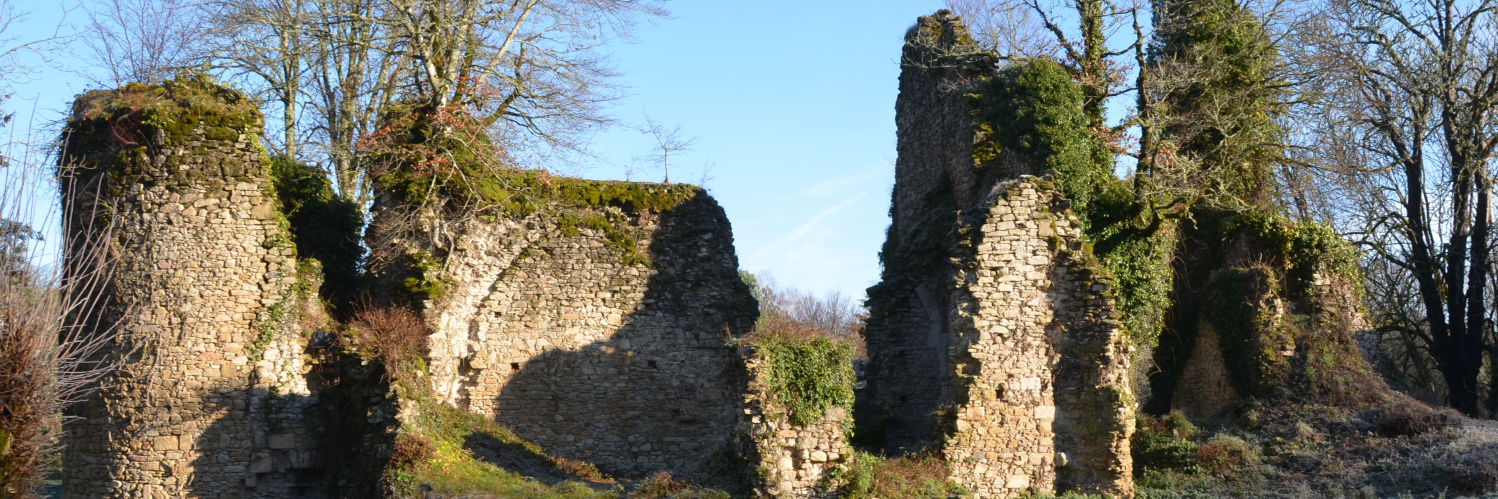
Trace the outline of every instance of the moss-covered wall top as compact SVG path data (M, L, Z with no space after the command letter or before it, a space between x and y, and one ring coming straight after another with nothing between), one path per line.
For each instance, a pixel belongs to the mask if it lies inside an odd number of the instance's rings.
M243 162L222 151L212 150L201 144L189 150L177 150L196 140L233 143L235 148L262 152L257 133L264 121L255 102L240 92L221 85L206 75L189 75L157 85L131 83L117 90L87 92L76 99L67 126L63 166L79 164L91 169L110 171L113 186L126 186L134 180L152 185L159 183L170 189L177 189L197 182L218 183L253 180L264 177L265 162ZM194 166L188 169L173 158L192 158ZM171 148L172 155L161 154Z

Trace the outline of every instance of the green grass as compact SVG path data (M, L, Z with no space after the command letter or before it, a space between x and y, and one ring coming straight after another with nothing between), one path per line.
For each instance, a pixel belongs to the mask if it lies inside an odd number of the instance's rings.
M558 464L541 447L525 441L506 428L484 417L439 404L426 404L417 419L415 433L429 442L433 451L430 457L413 462L398 464L391 470L390 479L397 489L408 492L410 496L418 496L422 485L430 487L432 491L445 496L484 497L523 499L564 499L617 498L622 495L617 491L598 491L579 480L565 480L551 485L481 460L465 442L478 433L523 453L530 453L535 460ZM612 484L613 480L582 464L575 471L596 483ZM560 463L574 463L562 459Z

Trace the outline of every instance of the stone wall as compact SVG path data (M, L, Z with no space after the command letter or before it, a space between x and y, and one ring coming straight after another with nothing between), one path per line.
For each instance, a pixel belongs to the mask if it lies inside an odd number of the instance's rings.
M700 476L713 455L727 451L739 391L730 380L736 356L724 343L752 328L757 305L738 275L730 228L721 207L694 187L690 199L664 212L629 212L613 206L573 207L521 217L502 216L492 220L446 219L433 223L454 236L450 247L407 247L400 252L429 251L441 256L442 297L421 303L425 320L432 326L430 380L441 402L489 416L556 455L591 462L607 473L633 478L665 469L680 477ZM605 230L572 224L569 220L603 217L632 235L646 261L634 261ZM684 189L689 187L633 184L644 189Z
M906 36L897 111L898 153L891 225L881 257L884 269L881 282L869 290L867 405L858 413L860 430L883 437L876 450L898 455L925 448L939 450L951 467L953 480L982 497L1015 497L1026 493L1081 492L1128 496L1132 493L1128 440L1132 432L1134 403L1128 383L1130 344L1117 320L1109 276L1081 238L1078 224L1050 180L1031 177L1030 167L1007 154L979 169L972 146L980 137L966 94L996 69L996 59L977 50L957 18L943 11L919 19Z
M111 305L97 318L100 324L118 324L118 335L102 354L105 361L119 364L92 397L70 410L65 436L63 497L321 497L315 442L318 429L304 414L316 401L305 377L304 337L296 331L298 300L295 253L281 225L274 198L266 195L267 177L257 139L261 119L253 104L240 94L200 80L180 80L157 86L131 85L117 91L97 91L79 96L68 124L67 149L61 166L64 207L71 213L66 230L70 248L97 234L84 228L112 223L111 254L119 259L109 275Z
M849 415L842 407L830 407L820 420L806 425L797 425L791 422L789 409L770 393L765 376L765 358L753 352L752 348L744 351L744 392L742 396L742 409L734 432L738 456L743 462L756 495L780 498L830 498L836 496L836 485L830 479L835 472L855 457L846 439L846 429L850 426Z
M1134 412L1127 378L1130 343L1114 318L1110 279L1080 241L1076 219L1063 209L1066 203L1045 180L1023 177L995 185L993 194L971 210L959 232L968 231L966 251L959 251L950 319L954 335L952 358L957 394L948 433L940 446L957 482L983 497L1012 497L1028 491L1072 491L1125 496L1131 494L1129 447Z
M901 61L900 92L896 104L897 145L896 180L892 195L891 224L883 250L883 282L870 289L868 305L874 317L866 331L871 362L867 376L869 404L883 417L878 425L885 438L880 450L893 455L917 451L935 441L930 414L954 396L946 375L952 369L945 354L951 334L946 321L948 275L947 248L931 243L945 238L953 225L958 208L973 204L977 187L972 150L974 121L971 107L963 96L979 78L992 73L991 60L980 51L957 19L944 11L921 19L908 31Z

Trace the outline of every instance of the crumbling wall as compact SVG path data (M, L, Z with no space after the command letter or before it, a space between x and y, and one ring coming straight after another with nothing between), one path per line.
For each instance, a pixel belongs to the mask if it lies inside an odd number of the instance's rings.
M869 290L868 303L872 316L865 334L869 343L868 400L879 420L864 422L865 431L878 432L880 450L893 455L915 452L932 443L936 435L929 415L954 395L947 378L951 369L946 354L950 333L945 312L952 307L947 295L948 249L941 244L953 226L957 209L973 204L979 180L974 170L972 109L964 95L979 78L992 73L991 59L981 52L957 19L946 12L922 18L907 33L901 61L900 92L896 104L897 147L896 176L890 213L892 220L881 255L884 270L882 282Z
M1320 404L1357 408L1384 402L1391 391L1360 353L1353 334L1368 327L1359 299L1355 265L1356 251L1329 228L1309 221L1293 222L1282 217L1248 210L1201 209L1181 240L1172 299L1173 303L1150 376L1151 396L1144 409L1155 414L1177 409L1192 417L1208 417L1239 408L1246 397L1312 400Z
M1080 492L1125 496L1133 494L1128 442L1133 428L1134 402L1128 379L1131 342L1118 321L1111 278L1080 235L1080 225L1051 180L1032 177L1034 165L1012 153L974 154L987 131L973 118L974 93L981 78L996 74L996 59L977 50L956 17L943 11L920 19L906 36L896 120L899 136L891 225L881 257L884 268L881 282L869 290L870 317L866 333L870 355L868 401L860 401L859 438L888 453L908 453L924 448L940 450L952 472L952 479L982 497L1013 497L1027 493ZM994 156L993 164L976 164L979 156Z
M662 469L684 477L700 476L715 454L727 452L739 390L731 380L737 357L725 342L750 330L758 308L739 275L730 228L722 209L700 189L688 186L617 183L630 189L677 190L688 193L684 201L659 211L626 209L603 202L593 206L561 206L522 216L500 216L486 221L471 217L438 220L430 225L454 236L449 247L410 246L398 251L410 254L427 251L436 263L424 276L441 287L440 296L428 295L420 307L432 330L429 375L439 401L491 417L556 455L593 463L607 473L636 478Z
M1128 496L1132 490L1128 441L1132 429L1133 409L1127 377L1131 345L1115 318L1110 279L1079 238L1076 219L1064 210L1066 203L1047 180L1025 177L996 185L992 194L972 210L960 232L969 232L958 258L951 314L955 347L951 352L958 397L950 411L949 433L940 446L957 482L984 497L1010 497L1029 491L1067 491Z
M734 433L738 455L751 475L749 479L757 495L779 498L830 498L836 496L836 485L831 478L854 457L846 437L850 416L844 408L833 406L814 422L802 425L793 424L789 408L775 397L769 389L765 364L768 360L750 348L744 352L742 407Z
M262 120L253 102L240 94L199 78L187 78L155 86L132 84L118 90L90 92L79 97L69 119L61 168L68 248L76 248L82 239L109 234L111 255L119 260L105 277L109 282L109 305L95 320L96 325L118 324L118 334L99 359L119 366L99 382L100 390L70 411L64 434L64 497L320 497L315 422L304 414L316 402L305 373L305 339L296 329L299 294L295 255L268 187L263 151L256 140ZM89 229L112 225L113 233Z

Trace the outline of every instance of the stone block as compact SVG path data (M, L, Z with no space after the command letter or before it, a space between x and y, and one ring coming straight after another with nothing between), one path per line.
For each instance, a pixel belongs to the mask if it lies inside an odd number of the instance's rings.
M248 468L249 473L268 473L272 471L273 467L273 463L271 455L267 452L259 452L254 455Z
M175 451L180 450L178 436L172 435L160 436L152 438L152 449L158 451Z
M272 449L285 450L296 448L296 439L294 434L282 433L277 434L270 434L267 438L267 446Z

